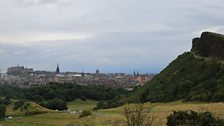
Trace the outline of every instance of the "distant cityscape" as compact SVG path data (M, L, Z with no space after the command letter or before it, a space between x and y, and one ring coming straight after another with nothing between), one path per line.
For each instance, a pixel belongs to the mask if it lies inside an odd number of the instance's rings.
M1 73L0 84L6 84L18 86L24 88L26 88L34 86L40 86L49 84L54 83L62 83L60 84L72 83L80 85L98 85L115 88L124 88L128 90L132 90L134 87L138 86L142 86L147 82L151 80L154 76L154 74L142 74L137 71L134 70L132 75L123 73L101 73L99 69L98 70L97 68L95 73L73 72L60 72L60 68L58 63L55 71L40 71L38 70L34 71L33 68L27 68L23 66L17 66L8 68L6 73Z

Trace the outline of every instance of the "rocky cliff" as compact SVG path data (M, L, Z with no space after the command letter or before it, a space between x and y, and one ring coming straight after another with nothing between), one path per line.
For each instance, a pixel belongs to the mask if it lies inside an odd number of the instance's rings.
M218 58L224 59L224 35L219 34L215 33L207 32L203 32L200 38L194 38L192 43L193 43L191 51L198 55L205 57L209 57Z

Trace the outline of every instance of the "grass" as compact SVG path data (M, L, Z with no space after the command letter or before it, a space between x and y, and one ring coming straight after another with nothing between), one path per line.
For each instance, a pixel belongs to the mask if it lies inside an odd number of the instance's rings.
M40 114L41 115L26 116L15 118L12 120L4 121L0 122L0 126L111 126L110 124L112 121L124 119L123 112L124 106L122 106L117 108L108 109L93 111L93 115L87 117L81 118L80 119L78 114L73 114L61 112L57 112L49 111L48 113ZM174 110L189 110L200 111L200 112L204 111L208 111L212 112L216 115L222 117L224 117L224 103L183 103L180 101L176 101L178 102L164 103L145 103L144 106L145 111L151 112L155 117L155 119L153 123L154 126L165 126L166 122L166 117ZM97 102L98 101L82 101L78 100L68 104L68 108L71 110L90 110L96 106ZM134 107L134 104L129 105Z
M89 100L85 101L79 100L78 100L68 103L68 109L73 110L91 110L95 107L98 102L98 101Z

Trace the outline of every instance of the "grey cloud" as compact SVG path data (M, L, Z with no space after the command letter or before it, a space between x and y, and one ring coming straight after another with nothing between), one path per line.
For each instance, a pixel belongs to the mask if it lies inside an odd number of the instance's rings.
M12 0L14 3L20 6L25 7L29 7L43 5L55 4L56 5L64 5L62 6L67 5L73 2L73 0L14 0L14 1Z
M1 49L5 51L0 54L3 62L0 65L5 68L14 64L22 64L32 66L38 69L45 69L54 70L56 62L60 62L63 70L79 70L83 69L87 71L92 71L99 66L105 71L122 71L129 72L137 68L146 71L158 72L177 56L183 52L191 49L191 39L196 36L200 35L199 31L206 30L210 30L217 32L224 33L223 29L224 25L223 20L224 2L221 0L174 0L170 1L154 0L71 0L0 0L0 41L4 38L10 38L19 39L24 36L28 38L34 36L41 34L57 34L57 35L86 33L94 36L81 40L73 40L70 38L63 40L57 40L37 42L26 41L24 42L12 43L0 42Z

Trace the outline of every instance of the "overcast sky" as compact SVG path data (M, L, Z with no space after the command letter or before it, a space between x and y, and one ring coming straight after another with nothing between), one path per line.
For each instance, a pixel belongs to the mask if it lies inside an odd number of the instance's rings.
M58 62L62 71L76 71L93 72L98 68L103 72L122 72L131 73L135 70L139 70L142 73L158 73L174 59L182 53L190 50L192 38L199 36L202 31L211 31L224 33L224 0L0 0L0 69L5 70L9 66L23 65L28 67L32 67L36 70L47 70L54 71Z

